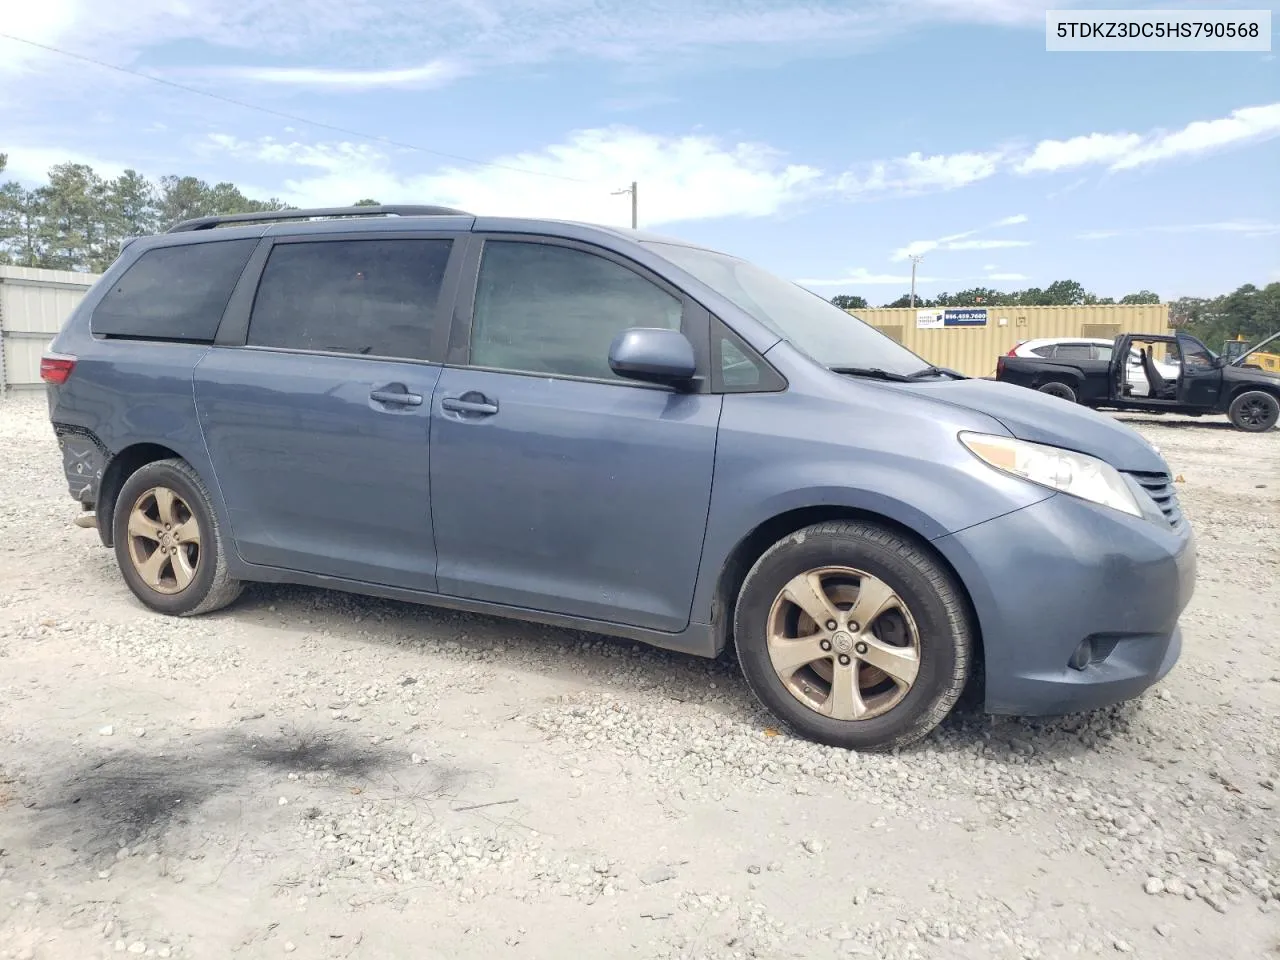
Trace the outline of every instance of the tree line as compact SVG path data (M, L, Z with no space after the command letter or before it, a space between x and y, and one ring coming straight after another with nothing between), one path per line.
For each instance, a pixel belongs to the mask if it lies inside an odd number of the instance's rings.
M155 182L130 169L111 179L102 177L89 165L68 162L51 167L46 184L30 189L14 180L2 181L8 157L0 153L0 264L78 271L103 272L117 256L124 240L163 231L183 220L204 216L295 209L278 198L249 199L230 181L211 184L194 176L164 176ZM358 200L358 205L377 205L375 199Z
M1118 300L1108 297L1100 297L1086 290L1082 284L1074 280L1057 280L1044 288L1032 287L1024 290L1007 292L985 287L975 287L952 294L944 292L930 298L917 294L913 304L920 308L941 307L1020 306L1055 306L1125 304L1157 304L1161 300L1156 293L1146 289L1126 295ZM841 294L831 298L832 303L844 309L867 309L870 305L862 296ZM912 305L911 293L907 293L882 306L892 308L908 307Z
M1280 330L1280 282L1273 282L1264 287L1246 283L1231 293L1209 298L1184 297L1169 303L1169 323L1171 327L1184 329L1218 351L1224 341L1239 336L1252 343ZM1089 292L1077 281L1060 279L1043 288L1034 287L1019 291L1005 292L979 287L953 294L943 293L931 298L916 297L915 304L918 308L1053 306L1121 304L1158 304L1162 302L1156 293L1145 289L1116 300L1097 296ZM868 309L870 305L864 296L841 294L831 297L832 304L847 310ZM909 293L883 306L900 308L912 305Z

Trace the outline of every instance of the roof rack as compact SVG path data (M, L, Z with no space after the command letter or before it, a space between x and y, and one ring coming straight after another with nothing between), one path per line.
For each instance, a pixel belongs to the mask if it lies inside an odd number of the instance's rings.
M472 216L467 212L443 206L415 205L368 205L362 206L280 210L201 217L182 221L169 228L168 233L204 230L227 224L294 220L325 217L404 216Z

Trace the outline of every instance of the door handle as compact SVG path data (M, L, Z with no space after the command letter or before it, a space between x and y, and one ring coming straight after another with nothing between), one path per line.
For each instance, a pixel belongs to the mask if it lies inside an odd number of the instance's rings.
M469 394L480 399L466 399L458 397L448 397L443 399L441 403L442 409L450 412L483 415L492 415L498 413L499 408L497 403L477 394Z
M423 396L406 392L383 390L375 390L370 393L370 399L382 403L406 406L418 406L422 404Z

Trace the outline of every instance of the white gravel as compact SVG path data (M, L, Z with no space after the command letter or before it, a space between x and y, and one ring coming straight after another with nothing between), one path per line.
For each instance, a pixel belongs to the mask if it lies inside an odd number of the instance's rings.
M958 714L918 748L888 756L850 754L789 737L752 701L729 658L714 663L584 634L301 588L253 586L232 609L192 621L151 616L131 598L94 533L74 528L42 397L0 402L0 957L306 957L623 956L662 958L1038 958L1110 956L1260 958L1280 948L1280 643L1280 432L1250 437L1208 421L1130 419L1169 457L1200 543L1200 588L1184 620L1187 647L1175 672L1141 701L1087 715L1031 721Z

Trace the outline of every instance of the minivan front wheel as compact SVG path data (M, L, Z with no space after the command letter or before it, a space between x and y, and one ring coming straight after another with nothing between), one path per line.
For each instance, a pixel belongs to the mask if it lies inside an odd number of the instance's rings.
M148 608L167 614L185 616L210 612L231 603L241 592L242 584L228 576L224 542L204 483L186 461L171 459L146 464L126 479L117 498L113 518L113 541L119 567L129 588Z
M887 528L870 523L841 521L813 525L778 542L760 558L744 580L735 615L735 638L740 663L750 688L767 708L802 736L833 746L857 750L884 750L905 746L926 736L954 707L968 679L973 642L968 611L953 577L928 550Z

